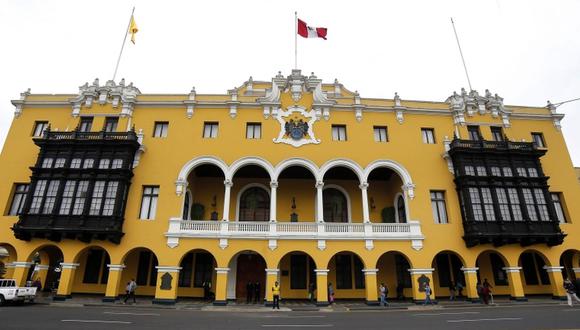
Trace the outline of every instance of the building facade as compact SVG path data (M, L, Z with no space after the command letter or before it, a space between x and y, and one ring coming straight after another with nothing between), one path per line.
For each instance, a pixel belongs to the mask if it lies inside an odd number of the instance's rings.
M336 299L360 299L375 305L379 283L386 283L390 296L423 301L425 284L429 282L436 297L448 297L451 283L462 283L468 299L477 299L476 282L488 279L496 294L524 301L526 296L540 294L564 297L563 278L580 278L580 205L580 187L559 125L563 117L552 107L507 106L497 94L461 91L440 102L402 100L396 93L393 99L364 98L337 82L327 84L317 77L294 70L287 77L279 73L270 81L248 81L222 95L197 94L194 88L187 94L144 94L131 83L86 83L77 94L42 95L25 92L14 102L15 115L0 158L0 201L6 206L0 222L0 246L5 275L22 283L39 278L45 290L54 290L56 299L66 299L77 293L100 294L105 301L114 301L132 278L138 283L137 295L155 296L154 303L173 303L179 298L201 298L210 282L215 305L246 299L251 283L259 283L259 300L272 302L271 286L279 280L283 299L306 299L312 289L318 305L328 304L328 286L332 284Z

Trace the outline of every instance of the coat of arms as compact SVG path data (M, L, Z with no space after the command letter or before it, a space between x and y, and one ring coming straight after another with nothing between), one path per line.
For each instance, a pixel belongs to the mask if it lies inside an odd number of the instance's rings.
M305 144L319 144L321 141L315 138L313 130L313 125L317 120L313 109L307 112L305 108L298 106L291 106L287 111L279 110L277 118L281 126L279 134L277 138L273 139L273 143L284 143L289 144L295 147L299 147Z
M285 135L290 137L294 140L299 140L301 139L308 134L308 123L304 122L302 119L296 120L291 119L285 123Z

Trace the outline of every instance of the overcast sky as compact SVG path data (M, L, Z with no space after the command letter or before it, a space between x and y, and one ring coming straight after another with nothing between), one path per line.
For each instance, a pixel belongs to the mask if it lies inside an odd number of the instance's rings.
M102 83L111 78L132 7L136 4L135 17L139 29L135 45L127 43L117 77L132 81L144 93L188 93L193 85L199 93L224 93L252 76L256 80L270 80L279 70L288 75L294 64L294 10L310 26L328 27L328 39L298 39L298 66L305 73L313 72L327 83L337 78L349 89L359 91L362 97L392 98L395 91L404 99L443 101L455 90L468 87L450 21L453 15L462 45L473 87L481 93L486 89L503 97L506 104L544 106L547 100L557 102L580 97L580 1L513 1L501 0L479 1L255 1L251 0L237 1L13 1L1 0L0 8L0 145L4 140L15 111L10 102L28 87L35 93L77 93L79 85L99 77ZM563 129L574 164L580 167L580 101L561 106L558 110L565 114Z

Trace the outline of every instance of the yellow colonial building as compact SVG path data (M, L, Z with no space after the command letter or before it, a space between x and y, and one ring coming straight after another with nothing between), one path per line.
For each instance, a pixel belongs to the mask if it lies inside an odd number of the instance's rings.
M328 83L294 69L288 76L279 73L270 81L247 81L221 95L197 94L195 89L183 94L145 94L125 81L84 84L76 94L33 94L28 91L12 102L16 112L0 157L0 201L4 208L0 223L0 257L6 278L15 278L22 286L29 280L40 279L45 290L54 290L56 299L66 299L78 293L97 294L112 302L125 291L126 282L136 279L138 295L154 296L154 303L174 303L177 299L202 297L209 286L215 305L248 298L249 293L270 304L272 285L279 280L282 299L306 299L312 290L318 305L327 305L330 284L336 299L360 299L376 305L379 283L387 285L390 298L425 299L424 286L429 282L438 300L449 296L449 286L461 284L468 299L477 299L476 282L488 280L495 294L522 300L537 294L564 297L563 278L580 278L580 186L559 126L563 116L553 107L506 106L497 94L460 91L441 101L411 101L395 95L393 99L365 98L336 81Z

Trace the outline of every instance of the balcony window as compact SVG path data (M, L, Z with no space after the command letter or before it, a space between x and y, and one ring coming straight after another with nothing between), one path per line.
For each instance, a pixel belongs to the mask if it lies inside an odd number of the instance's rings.
M468 175L475 176L475 170L473 166L469 165L468 165L464 167L465 169L465 174Z
M374 138L375 142L388 142L387 126L374 126L373 130L374 132Z
M75 169L76 169L80 168L82 160L81 158L73 158L71 161L70 168Z
M424 144L433 144L437 143L435 141L434 129L432 128L421 128L422 140Z
M469 137L469 139L473 141L477 141L481 140L481 135L480 131L479 126L467 126L468 133Z
M216 138L218 137L219 127L219 123L215 122L205 122L204 125L203 138L209 139L210 138Z
M167 137L168 131L168 122L155 122L154 126L154 130L153 137L158 138L163 138Z
M151 220L155 218L156 211L158 198L159 194L159 186L144 186L143 191L140 214L140 219Z
M491 172L493 176L501 177L501 172L500 168L496 166L492 166L491 168Z
M79 215L83 214L86 200L89 182L87 181L79 181L75 196L75 199L73 205L73 215Z
M93 168L94 163L94 159L88 158L89 159L85 159L83 163L83 168L86 169Z
M113 159L113 160L112 164L111 169L118 169L122 168L123 164L123 159Z
M92 117L81 117L79 127L79 131L84 132L90 132L92 127L93 119Z
M434 219L435 223L444 224L448 223L448 219L447 217L445 200L444 191L431 191L430 193L432 209Z
M503 175L506 177L511 177L513 176L512 169L509 167L504 167L502 168L503 172Z
M34 125L33 133L33 137L41 137L46 129L48 128L48 121L36 121Z
M516 169L518 176L522 177L526 177L528 176L527 173L526 168L522 167L520 167L516 168Z
M42 164L41 163L41 168L52 168L53 160L53 158L44 158Z
M99 164L99 169L108 169L110 164L110 160L108 159L100 159Z
M261 123L247 123L246 130L246 138L249 139L261 139Z
M63 168L65 166L66 158L58 158L55 160L54 167L55 168Z
M117 131L118 119L117 117L108 117L105 119L105 123L104 128L105 132L115 132Z
M546 146L546 144L544 138L543 133L541 133L533 132L532 134L531 132L532 140L538 148L545 148Z
M493 126L491 127L490 128L491 132L493 141L499 141L497 142L504 141L504 137L502 128L497 126Z
M480 176L487 176L487 172L485 166L478 166L476 167L477 171L477 175Z
M559 223L567 223L562 202L561 193L551 193L551 198L555 208L556 213Z
M76 181L68 180L65 184L62 197L59 213L61 215L67 215L70 213L70 209L72 205L72 202L74 194L75 187L76 185Z
M335 141L346 141L347 139L346 126L344 125L332 125L332 139Z
M48 186L45 197L46 197L43 207L43 214L52 214L54 207L59 186L60 182L61 181L55 180L51 180Z
M538 177L538 172L536 168L528 168L528 171L529 177Z
M19 215L22 211L23 206L25 201L28 190L29 185L27 184L15 184L14 191L11 204L8 215Z

